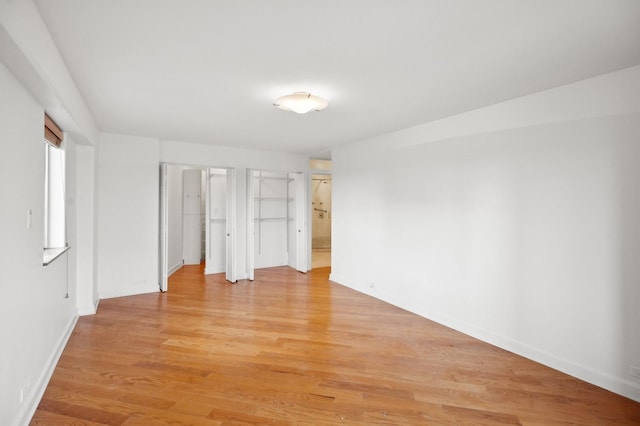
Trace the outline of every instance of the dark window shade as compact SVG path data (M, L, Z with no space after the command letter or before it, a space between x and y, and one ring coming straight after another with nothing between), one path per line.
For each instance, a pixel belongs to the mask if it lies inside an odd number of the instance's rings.
M63 133L61 129L57 125L46 113L45 118L44 137L49 143L59 148L63 140Z

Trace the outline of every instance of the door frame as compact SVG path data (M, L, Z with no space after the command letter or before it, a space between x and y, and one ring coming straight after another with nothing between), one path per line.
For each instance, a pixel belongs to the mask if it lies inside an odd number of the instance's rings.
M246 256L247 279L254 280L255 274L255 223L254 219L255 211L255 207L254 172L274 172L286 174L288 176L294 175L296 194L296 224L295 228L296 232L296 244L295 251L301 255L296 254L296 264L295 269L306 274L310 269L310 245L308 235L309 211L308 206L309 202L309 194L307 182L308 176L306 172L297 172L277 170L271 170L246 168L246 220L247 232L246 247L247 251Z
M237 281L236 252L236 181L236 168L209 167L204 169L206 177L205 194L206 194L205 207L205 233L206 239L205 262L205 274L207 275L224 272L227 280L233 283ZM224 220L225 254L224 271L213 269L210 263L212 242L211 239L212 220L211 203L211 187L214 177L224 177L225 189L225 216ZM211 173L211 169L224 170L224 174Z
M224 167L212 165L193 164L166 162L159 162L160 177L159 182L159 208L160 212L158 224L159 236L159 250L158 257L159 283L160 291L164 292L168 291L168 203L167 170L167 166L183 166L197 168L204 170L211 168L225 169L233 175L232 193L227 195L227 215L231 211L233 214L232 219L232 228L227 230L228 237L227 244L231 246L231 261L227 257L227 265L231 265L234 269L230 272L226 270L225 275L228 280L232 282L237 282L236 257L236 234L235 230L236 218L236 196L235 189L236 169L232 167ZM208 189L205 201L207 205L209 201ZM226 189L229 190L229 183ZM229 227L229 220L226 225ZM231 277L233 281L229 280Z
M313 254L312 244L313 226L313 219L312 217L313 213L312 202L313 186L312 188L313 180L313 175L324 175L331 176L331 196L333 197L333 181L332 170L314 169L310 169L308 176L308 188L307 192L308 196L307 205L309 206L308 211L308 231L309 235L308 242L308 262L309 270L312 270ZM331 228L331 233L333 238L333 225ZM331 217L331 226L333 222ZM333 198L332 199L332 207L333 205Z

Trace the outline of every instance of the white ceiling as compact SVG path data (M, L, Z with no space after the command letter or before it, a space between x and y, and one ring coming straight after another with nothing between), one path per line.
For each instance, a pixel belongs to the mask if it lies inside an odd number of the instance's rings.
M315 155L333 146L441 118L626 67L640 64L640 0L269 0L36 0L37 7L101 131L157 137L165 139L302 153ZM329 107L322 112L299 115L272 107L273 98L296 91L310 91L329 100Z

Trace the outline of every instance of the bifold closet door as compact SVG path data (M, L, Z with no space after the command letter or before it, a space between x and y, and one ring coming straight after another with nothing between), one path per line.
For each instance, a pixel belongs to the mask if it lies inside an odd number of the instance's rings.
M226 268L226 229L227 217L226 213L227 197L227 170L209 168L207 175L207 189L206 193L207 197L206 206L206 253L205 274L212 274L225 272Z
M207 172L206 205L206 253L205 274L225 273L225 278L231 282L236 282L235 240L236 236L235 181L235 169L210 168Z
M183 170L183 259L185 265L195 265L200 264L202 257L202 236L201 213L201 189L202 171L198 169L192 170Z
M159 283L160 291L165 292L168 290L168 200L167 177L167 165L163 163L159 168Z
M226 245L225 249L226 253L226 267L225 271L227 280L233 283L237 281L236 262L236 177L235 169L228 169L226 175Z
M295 261L292 266L299 271L305 273L309 270L308 266L307 235L308 231L307 222L307 216L306 181L304 173L289 173L292 178L291 184L293 188L289 191L294 195L295 216L293 221L295 225L295 239L294 237L295 247L289 247L290 253L295 253Z

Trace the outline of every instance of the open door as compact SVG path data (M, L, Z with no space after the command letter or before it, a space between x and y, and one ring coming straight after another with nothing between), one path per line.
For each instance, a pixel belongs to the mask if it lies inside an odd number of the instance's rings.
M203 170L198 168L182 170L182 252L183 260L185 265L200 265L203 258L203 225L202 204L203 198L207 198L202 189Z
M167 165L163 163L159 167L159 275L159 287L161 292L166 292L168 289L168 204L167 181Z
M254 171L248 168L246 176L246 188L247 198L246 202L247 208L247 256L247 278L254 281L255 258L255 206L254 175Z
M233 283L237 282L236 260L236 181L235 169L226 169L226 219L226 245L225 249L226 255L226 280Z
M298 271L305 273L309 270L308 266L307 243L307 215L306 182L304 173L292 173L289 175L293 178L292 182L295 204L295 216L294 220L295 226L295 247L289 249L295 252L295 257L294 268Z
M214 274L224 272L227 280L231 282L237 282L236 273L235 248L236 242L235 169L209 168L206 175L206 204L205 221L206 225L205 242L206 251L205 260L205 274Z
M227 169L208 168L206 172L206 186L205 191L206 197L205 210L205 268L204 272L206 275L220 273L226 271L226 251L227 217L226 213L227 195Z

